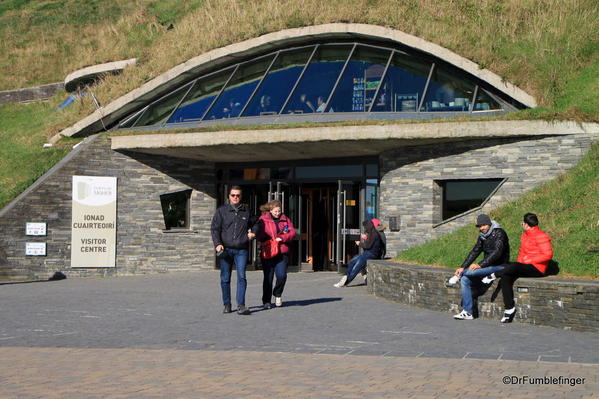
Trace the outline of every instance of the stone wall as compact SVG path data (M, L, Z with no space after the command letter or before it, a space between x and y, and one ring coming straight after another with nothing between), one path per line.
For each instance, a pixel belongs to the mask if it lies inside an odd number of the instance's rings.
M388 225L390 217L399 215L400 232L387 231L388 255L393 257L400 251L453 231L465 224L473 221L476 213L487 212L501 204L515 199L534 187L556 177L575 165L588 150L596 136L573 135L547 137L473 140L454 143L407 147L385 152L380 156L380 217ZM436 180L453 179L478 179L483 178L508 178L481 209L476 209L453 219L446 223L441 223L441 197Z
M53 96L56 92L64 89L64 83L61 82L27 88L5 91L0 91L0 104L9 103L25 102L46 99Z
M62 271L69 275L85 276L90 275L118 275L149 272L186 271L214 267L213 246L204 244L210 241L210 221L216 205L213 165L209 163L156 156L119 153L111 150L109 137L99 136L85 142L0 213L0 279L29 279L46 278L56 271ZM116 268L88 269L70 269L71 209L72 175L105 176L117 177L118 196L117 203L117 249ZM190 220L190 229L183 232L164 232L164 221L159 195L192 188ZM25 237L25 222L47 222L47 237ZM47 256L25 256L25 242L47 242Z
M514 285L514 293L517 311L515 321L574 330L599 332L599 282L564 280L552 278L519 278ZM436 268L402 264L390 261L370 260L368 264L368 291L374 295L402 303L448 313L439 317L450 317L459 312L461 299L459 286L448 288L444 283L454 272L450 269ZM493 303L489 300L496 283L479 299L478 313L481 318L499 320L504 312L501 292Z

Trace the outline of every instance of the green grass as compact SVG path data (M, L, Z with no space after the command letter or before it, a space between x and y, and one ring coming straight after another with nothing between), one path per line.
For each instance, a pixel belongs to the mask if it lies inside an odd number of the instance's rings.
M541 229L545 231L551 236L554 250L554 259L560 262L561 276L587 276L599 280L599 142L594 144L590 150L580 163L563 175L547 183L532 190L517 200L509 203L491 212L491 217L502 225L510 237L511 259L515 260L518 254L521 230L520 223L523 213L532 212L539 216ZM469 225L455 232L404 251L397 257L399 261L438 265L455 268L461 264L477 239L478 231L474 226Z
M0 119L2 123L0 129L0 139L2 143L0 147L0 209L42 175L69 152L71 146L65 144L47 149L41 149L46 139L38 132L43 128L45 121L53 111L55 104L47 102L35 102L37 103L0 105Z

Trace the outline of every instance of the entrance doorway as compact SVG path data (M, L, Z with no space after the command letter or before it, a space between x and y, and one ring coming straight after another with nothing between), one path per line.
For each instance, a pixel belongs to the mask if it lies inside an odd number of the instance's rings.
M226 165L217 170L217 176L224 177L218 185L220 204L226 201L229 188L235 184L243 189L243 200L254 214L259 215L259 206L271 200L279 200L286 215L291 218L297 233L295 240L290 245L289 263L290 271L342 271L347 262L359 252L359 247L354 242L360 238L362 219L376 217L378 205L378 166L370 164L355 164L355 160L353 165L297 166L286 167L252 168ZM257 242L251 244L249 264L257 268L261 267ZM279 179L266 179L277 172ZM284 170L284 177L279 173Z

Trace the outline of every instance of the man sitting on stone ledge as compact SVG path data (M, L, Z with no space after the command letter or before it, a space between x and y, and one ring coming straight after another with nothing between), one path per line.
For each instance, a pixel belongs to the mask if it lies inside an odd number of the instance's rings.
M488 284L497 278L501 278L500 286L501 286L504 304L504 315L500 321L502 323L511 323L515 316L516 311L513 290L513 285L516 279L520 277L543 277L547 275L548 264L552 260L553 252L550 237L538 227L538 220L537 215L530 213L526 213L523 217L522 225L523 231L521 238L521 242L520 251L516 262L508 263L504 264L502 269L491 274L487 277L483 278L482 282Z
M509 261L509 240L506 233L497 222L491 220L489 216L485 214L479 214L476 220L476 226L480 232L479 236L475 245L463 263L460 268L456 269L454 276L446 282L446 286L454 286L459 280L461 283L462 304L463 310L453 317L458 320L473 320L474 310L473 289L478 292L476 296L482 295L488 287L483 286L480 279L504 268L501 265ZM484 259L479 263L473 263L482 251L484 254Z

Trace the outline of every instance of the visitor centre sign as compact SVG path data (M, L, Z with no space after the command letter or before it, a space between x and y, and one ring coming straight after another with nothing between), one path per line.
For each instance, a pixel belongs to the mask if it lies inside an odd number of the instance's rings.
M117 194L117 178L112 177L73 176L72 183L72 209L71 268L87 267L115 267L116 249L116 216Z

